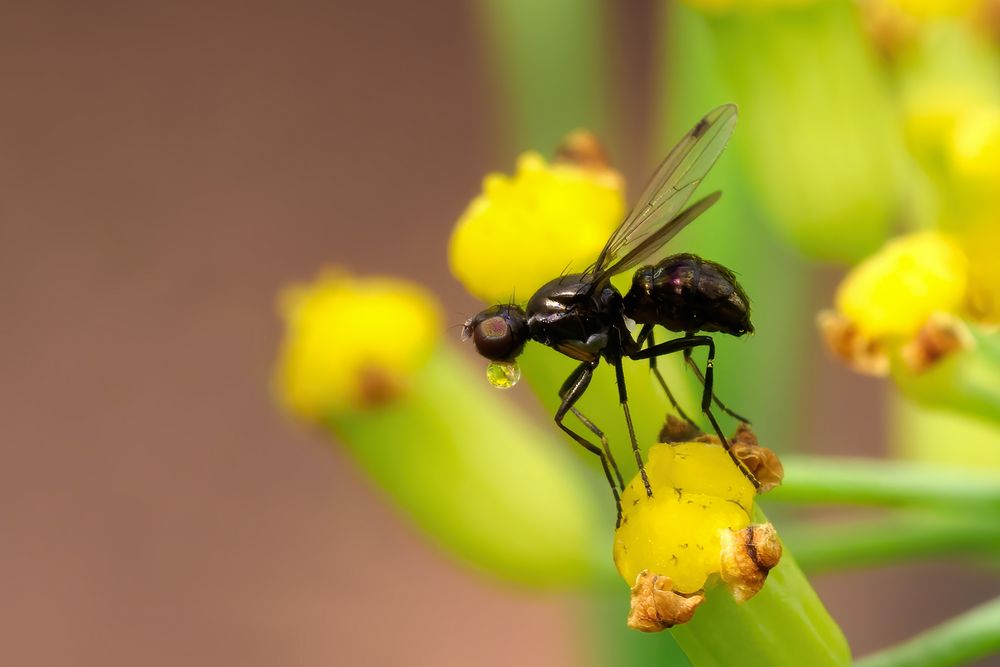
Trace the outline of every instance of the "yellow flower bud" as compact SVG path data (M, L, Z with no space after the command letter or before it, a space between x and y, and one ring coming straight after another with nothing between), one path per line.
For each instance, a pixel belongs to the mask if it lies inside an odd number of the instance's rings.
M539 154L528 152L519 157L516 174L512 177L496 174L485 177L482 193L473 200L459 220L450 241L449 255L452 272L472 294L487 302L494 303L527 298L544 283L561 273L581 271L596 259L603 245L624 216L623 186L620 176L611 170L566 163L548 164Z
M777 564L782 549L771 526L750 526L755 489L718 442L678 442L650 447L646 469L653 496L647 496L641 477L634 478L622 494L622 521L615 534L614 560L619 573L633 589L633 627L649 631L684 622L690 615L709 579L721 577L739 600L747 599L760 590L769 569Z
M933 232L922 232L898 239L887 244L877 253L854 268L841 284L836 296L836 309L866 339L893 337L906 338L914 336L934 312L957 314L965 307L968 278L968 262L960 246L948 236Z
M392 278L354 278L340 271L326 270L314 283L290 288L282 295L280 307L286 326L273 383L279 400L289 411L306 420L319 420L331 413L367 408L392 399L405 389L410 376L429 356L441 330L441 318L438 306L431 295L417 285Z

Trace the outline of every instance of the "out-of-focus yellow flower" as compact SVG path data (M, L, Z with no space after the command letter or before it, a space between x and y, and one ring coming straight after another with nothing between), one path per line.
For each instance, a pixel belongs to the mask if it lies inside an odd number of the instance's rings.
M569 163L547 163L538 153L528 152L519 157L515 176L492 174L484 179L482 194L475 198L462 215L451 237L449 255L452 272L472 294L487 302L494 303L527 298L541 285L563 272L581 271L594 261L608 238L624 215L623 179L615 172L606 168L596 168Z
M286 325L274 379L277 396L287 409L302 418L315 421L333 413L370 407L391 399L404 390L411 375L428 357L439 337L441 318L438 306L430 294L417 285L393 278L355 278L337 270L326 270L312 284L291 287L282 295L280 306Z
M1000 186L1000 104L982 104L967 109L956 122L947 147L948 156L956 178L960 179L966 187L984 191L991 195L991 203L995 202L995 194Z
M976 7L976 0L874 0L866 4L878 5L885 11L891 11L901 16L910 17L919 21L925 21L950 17L955 17L967 15Z
M681 442L655 445L650 448L646 471L654 496L648 498L641 477L634 478L622 494L622 520L615 537L614 560L620 574L633 589L633 613L629 623L638 630L653 631L688 620L703 597L702 592L711 577L718 574L738 600L747 599L760 590L769 569L777 564L782 549L771 526L751 526L755 489L718 442Z
M977 338L995 330L1000 302L1000 271L995 269L990 250L1000 238L1000 229L995 225L969 226L965 236L958 238L938 232L922 232L895 240L853 270L842 283L836 297L836 310L821 313L818 319L820 329L831 351L859 372L880 376L892 374L898 383L913 384L918 377L929 376L946 361L977 348ZM940 382L942 400L948 397L947 388L958 384L950 380ZM964 367L974 368L977 362L971 357ZM938 385L927 379L923 384L932 388ZM972 336L970 326L980 333ZM930 391L922 391L925 396L935 395ZM945 377L939 372L933 378Z
M997 260L997 250L1000 246L1000 211L994 206L981 209L978 216L966 221L960 240L969 259L968 311L971 319L985 324L994 325L1000 324L1000 264Z
M960 245L949 236L934 232L922 232L894 240L884 246L882 250L855 267L841 284L836 296L836 306L839 313L855 324L860 334L872 339L913 336L934 312L961 314L965 308L968 282L968 262Z
M956 21L920 22L910 41L911 48L900 59L898 74L900 109L909 146L924 168L939 180L945 175L934 172L952 170L980 150L974 145L984 133L965 127L977 116L989 117L984 112L1000 104L996 82L998 70L993 46L976 34L968 26ZM974 123L979 129L989 125L979 121Z
M925 161L940 159L941 154L949 151L949 144L953 144L956 131L961 128L963 118L971 109L980 108L989 101L990 92L962 81L942 81L924 80L913 84L904 92L902 100L903 123L908 142L915 153Z

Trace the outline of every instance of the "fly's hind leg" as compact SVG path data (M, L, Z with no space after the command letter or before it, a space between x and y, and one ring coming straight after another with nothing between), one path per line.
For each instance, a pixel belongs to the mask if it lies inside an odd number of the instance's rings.
M708 360L704 377L704 388L701 404L702 411L707 416L723 446L734 462L755 488L759 488L759 483L753 475L732 451L729 443L711 410L713 394L715 345L711 337L703 335L689 335L685 337L654 345L631 354L630 358L638 360L669 354L681 351L686 352L696 347L708 347Z
M711 399L719 409L738 421L750 424L750 420L738 414L729 408L715 395L714 391L707 389L708 383L706 377L691 356L691 348L684 349L684 358L686 363L694 373L697 378L702 385L711 395ZM710 357L707 368L711 373L713 359Z

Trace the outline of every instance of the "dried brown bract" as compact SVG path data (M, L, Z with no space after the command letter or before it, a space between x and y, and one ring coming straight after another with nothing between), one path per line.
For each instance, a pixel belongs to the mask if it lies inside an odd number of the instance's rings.
M608 171L612 169L607 152L595 134L587 130L579 129L568 134L557 149L555 156L557 162L569 163L582 168L597 171Z
M720 572L722 579L727 585L738 602L748 600L761 590L770 570L778 564L782 553L782 547L772 523L747 526L744 530L723 530L722 539L721 568Z
M390 404L405 392L405 385L403 379L374 364L366 364L360 368L357 380L359 387L360 407L367 408L374 408Z
M635 583L631 589L631 605L628 621L629 627L645 632L656 632L687 622L692 618L697 607L704 601L705 597L702 591L691 594L683 594L673 591L671 577L653 574L646 570L642 570L637 577Z
M659 442L667 444L677 442L686 442L698 440L704 433L691 423L672 414L667 416L666 421L659 434Z
M901 348L900 357L906 368L914 374L923 373L947 356L971 346L972 342L963 324L955 318L942 314L930 317L915 337Z
M781 484L784 473L783 466L777 455L771 450L760 445L749 424L741 423L731 440L732 452L746 467L753 475L759 483L758 494L766 493Z
M818 314L817 323L821 335L830 351L857 372L868 375L882 377L889 374L889 359L883 346L877 341L866 337L860 333L855 324L836 312L827 310Z

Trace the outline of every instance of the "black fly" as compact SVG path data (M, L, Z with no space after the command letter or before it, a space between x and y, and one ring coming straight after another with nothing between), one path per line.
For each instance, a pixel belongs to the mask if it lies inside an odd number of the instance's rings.
M587 388L601 357L615 368L620 399L639 470L648 496L652 495L629 413L622 359L646 360L676 410L687 420L656 367L656 357L681 351L703 385L701 407L728 452L729 444L710 409L713 401L724 411L742 421L747 421L727 409L713 394L713 364L716 351L712 337L697 332L720 332L738 336L754 331L749 318L749 300L729 269L691 254L676 254L636 270L630 290L623 296L610 282L612 276L640 267L681 230L720 199L717 191L681 210L720 155L734 130L738 109L732 104L718 107L701 119L678 143L659 166L633 209L613 233L592 266L582 273L561 276L538 288L524 310L516 305L497 305L482 311L464 323L463 339L472 338L479 353L494 362L513 362L530 338L581 362L560 388L561 403L554 417L558 426L583 447L599 456L620 513L619 489L625 486L603 432L574 406ZM601 448L567 427L563 420L570 411L603 443ZM708 358L704 375L690 357L692 348L708 347ZM685 336L655 344L653 330L656 324ZM627 326L626 317L642 326L634 340ZM735 462L756 486L756 480L729 451Z

